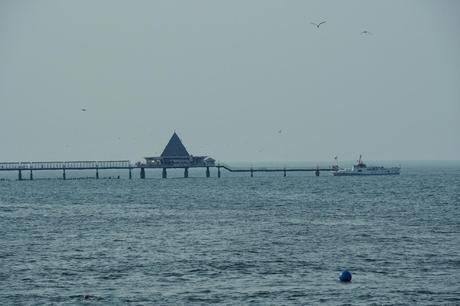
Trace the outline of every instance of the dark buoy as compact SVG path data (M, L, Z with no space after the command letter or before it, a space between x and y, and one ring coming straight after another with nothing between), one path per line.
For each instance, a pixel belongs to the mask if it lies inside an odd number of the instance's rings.
M346 271L341 272L341 273L339 277L340 281L345 282L350 282L352 278L352 274L350 272L345 270Z

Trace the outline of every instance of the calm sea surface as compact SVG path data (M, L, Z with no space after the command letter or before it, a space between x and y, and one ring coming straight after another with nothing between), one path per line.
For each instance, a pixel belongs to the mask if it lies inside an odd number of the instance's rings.
M284 177L280 175L230 176L224 171L221 179L204 177L159 179L160 173L148 173L151 179L122 179L0 181L0 305L182 305L205 304L242 305L358 304L460 304L460 165L452 165L423 165L403 168L401 176L377 177L335 177L325 172L319 177L307 174ZM339 273L345 268L353 273L353 281L348 284L338 282Z

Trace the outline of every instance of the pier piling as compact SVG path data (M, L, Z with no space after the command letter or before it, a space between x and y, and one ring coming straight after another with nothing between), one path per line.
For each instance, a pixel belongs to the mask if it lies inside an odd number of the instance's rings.
M30 180L33 180L33 172L34 171L30 170Z
M96 179L99 179L99 172L97 167L96 170Z
M129 179L132 179L132 170L133 169L129 168Z
M65 168L63 168L63 180L66 180L66 175Z
M141 179L145 179L145 168L143 167L141 167L140 173L140 177Z
M162 178L165 179L167 178L167 172L166 168L163 168L162 173Z
M21 170L18 170L18 180L21 181L22 179L22 174Z
M206 167L206 177L209 178L210 176L210 171L209 167Z
M221 176L221 172L220 168L222 167L218 166L217 169L218 167L218 178L222 177Z
M188 178L189 177L188 168L186 168L188 167L184 168L184 178Z

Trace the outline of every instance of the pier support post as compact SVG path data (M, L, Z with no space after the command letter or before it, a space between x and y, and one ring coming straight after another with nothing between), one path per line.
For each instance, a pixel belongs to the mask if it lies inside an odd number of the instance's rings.
M66 180L66 175L65 168L63 168L63 180Z
M141 167L140 173L140 177L141 179L145 179L145 168L143 167Z
M20 169L18 172L18 180L21 181L22 179L22 172Z
M221 172L220 168L222 168L218 166L217 169L218 167L218 178L222 177L221 176Z
M33 173L31 169L30 172L30 180L33 180Z
M129 179L132 179L132 170L133 169L129 168Z
M99 172L97 167L96 170L96 179L99 179Z
M253 172L254 172L252 168L250 170L250 177L253 177Z
M188 178L189 176L188 168L186 168L188 167L184 168L184 178Z
M209 178L210 176L210 171L209 167L206 167L206 177Z
M163 168L162 171L162 178L165 179L167 178L167 172L166 168Z

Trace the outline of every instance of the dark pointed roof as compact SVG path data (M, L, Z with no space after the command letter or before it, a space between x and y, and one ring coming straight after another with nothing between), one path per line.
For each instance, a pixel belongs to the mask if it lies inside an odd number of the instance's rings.
M181 156L179 157L189 156L189 154L176 133L174 131L174 133L165 148L161 155L161 157L174 157Z

